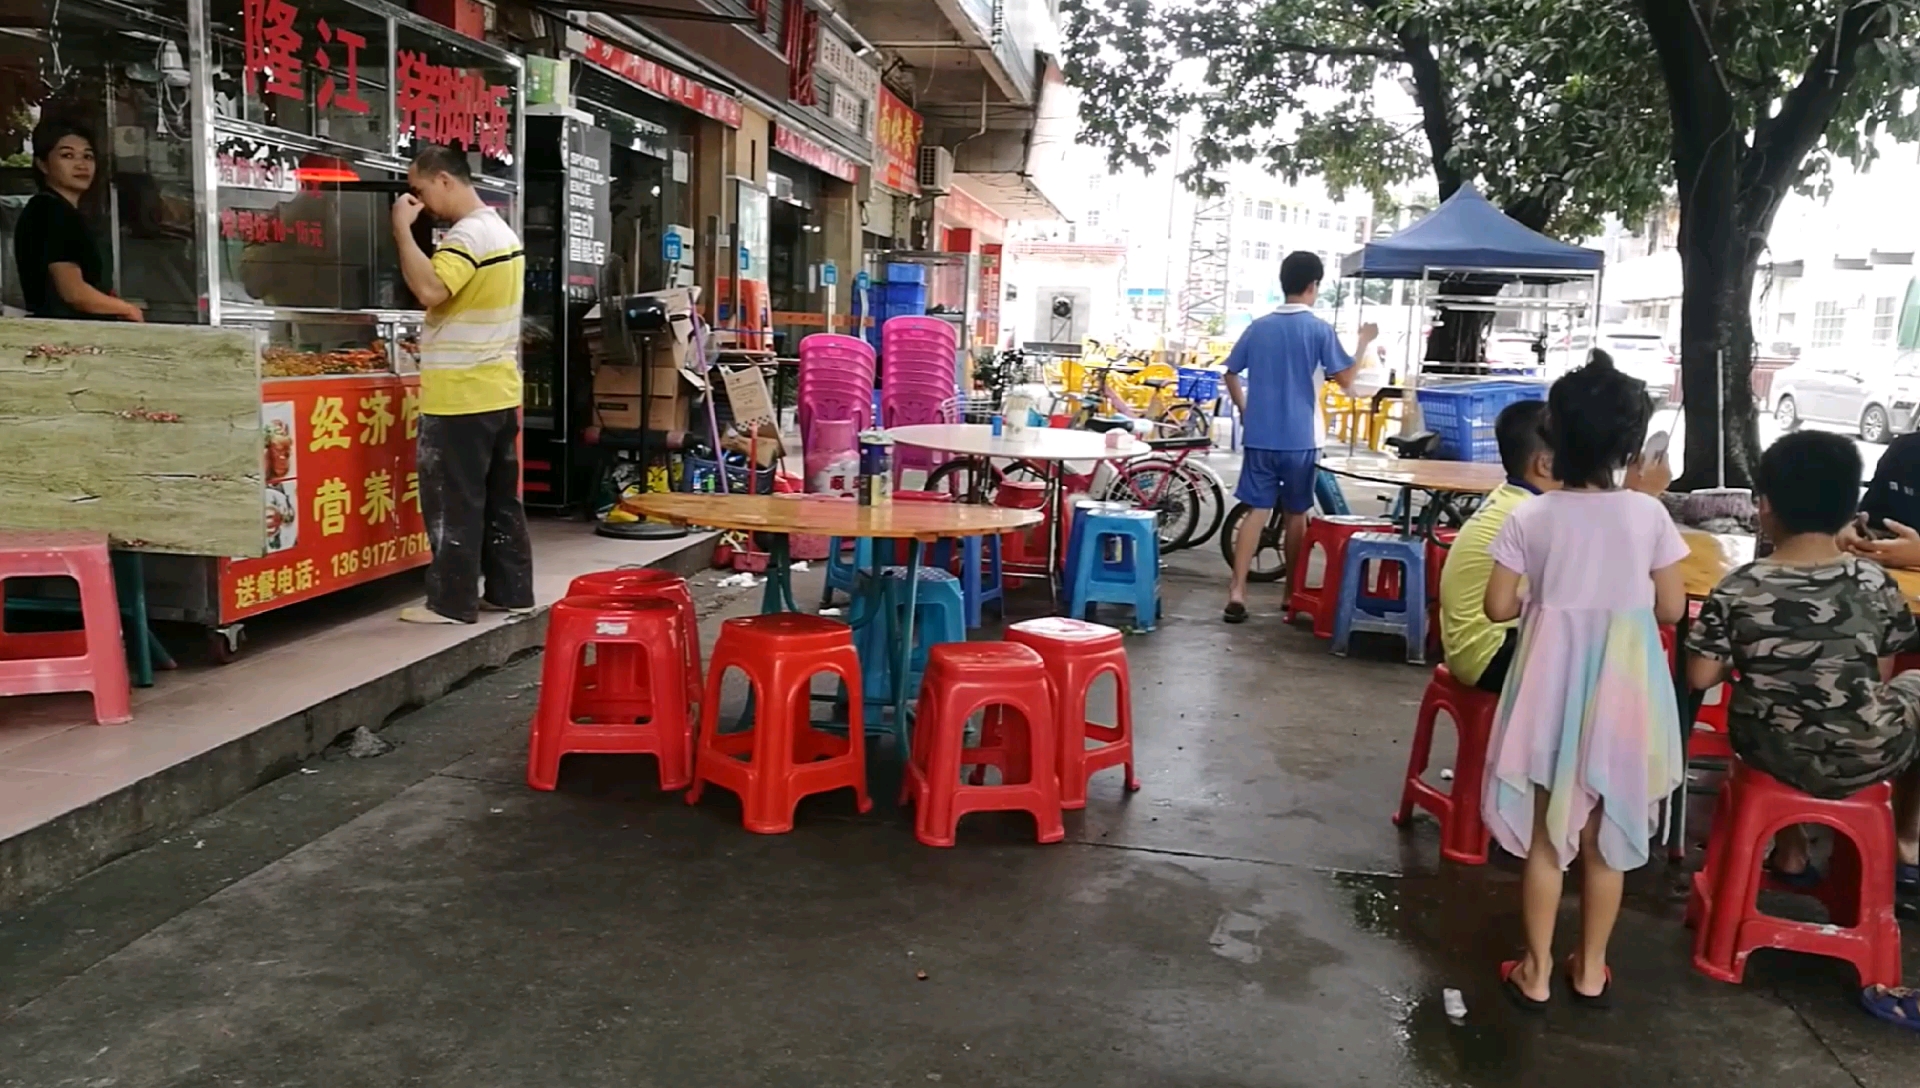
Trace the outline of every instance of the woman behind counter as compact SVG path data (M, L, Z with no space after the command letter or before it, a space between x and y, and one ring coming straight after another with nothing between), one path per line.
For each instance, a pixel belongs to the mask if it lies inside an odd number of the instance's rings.
M54 318L115 318L136 322L145 320L140 308L103 291L104 269L100 250L77 206L95 177L95 154L91 133L80 125L60 120L43 120L32 133L33 156L42 187L21 212L15 228L15 255L26 307L32 316Z

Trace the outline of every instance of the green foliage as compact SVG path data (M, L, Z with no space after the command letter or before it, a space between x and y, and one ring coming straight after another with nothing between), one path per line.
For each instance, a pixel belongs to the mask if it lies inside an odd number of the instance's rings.
M1660 203L1669 178L1666 112L1657 68L1642 25L1619 0L1069 0L1066 74L1082 90L1084 134L1117 165L1151 166L1177 160L1188 185L1203 189L1231 162L1253 163L1290 181L1316 175L1337 193L1358 188L1387 204L1391 185L1432 177L1443 199L1464 182L1474 182L1500 207L1532 226L1572 236L1595 231L1605 213L1636 217ZM1401 80L1411 87L1418 113L1383 117Z

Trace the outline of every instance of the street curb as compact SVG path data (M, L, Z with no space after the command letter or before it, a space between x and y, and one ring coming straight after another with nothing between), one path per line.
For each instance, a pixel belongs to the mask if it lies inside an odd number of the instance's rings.
M543 607L524 620L507 623L207 751L0 843L0 910L31 901L238 799L247 793L289 773L357 727L374 721L380 729L395 716L435 701L481 672L499 668L538 650L544 641L547 608ZM678 550L650 565L686 576L709 567L716 535L695 534Z

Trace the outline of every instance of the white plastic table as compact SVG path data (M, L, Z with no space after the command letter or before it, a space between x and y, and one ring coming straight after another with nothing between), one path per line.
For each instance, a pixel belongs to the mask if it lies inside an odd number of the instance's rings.
M1151 446L1122 431L1117 446L1108 446L1108 433L1065 429L1025 427L1016 432L994 435L989 424L927 424L896 427L883 432L898 444L983 459L1002 459L1027 462L1040 471L1048 490L1046 502L1049 511L1047 555L1038 572L1047 575L1049 588L1054 589L1060 566L1060 530L1064 517L1065 488L1062 484L1066 462L1126 461L1152 453Z

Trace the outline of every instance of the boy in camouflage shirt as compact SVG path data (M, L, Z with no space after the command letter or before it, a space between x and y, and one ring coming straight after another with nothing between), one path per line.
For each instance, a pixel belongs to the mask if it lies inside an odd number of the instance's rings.
M1811 432L1786 435L1764 453L1757 477L1761 529L1774 544L1772 555L1731 571L1707 598L1688 638L1690 683L1704 691L1734 673L1728 721L1731 745L1744 763L1812 796L1836 800L1897 776L1895 806L1902 886L1920 885L1920 781L1920 670L1891 678L1894 655L1920 647L1915 620L1900 589L1880 566L1842 551L1835 538L1855 518L1862 462L1850 438ZM1820 876L1808 864L1805 832L1794 826L1777 835L1771 867L1786 882L1811 886Z

